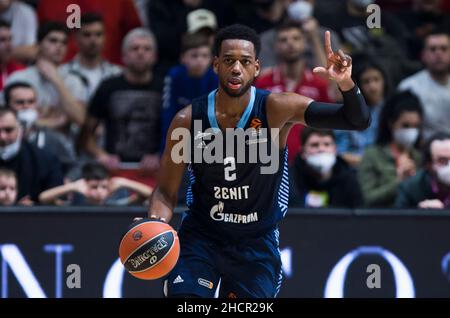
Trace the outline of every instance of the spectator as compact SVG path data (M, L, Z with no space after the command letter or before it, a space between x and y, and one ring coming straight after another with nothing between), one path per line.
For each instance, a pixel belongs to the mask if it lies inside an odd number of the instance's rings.
M420 52L422 51L425 38L432 32L450 26L450 17L444 11L441 5L444 1L438 0L414 0L414 3L409 8L409 9L399 13L398 16L406 27L409 32L408 43L408 51L410 58L418 60L420 57ZM449 34L450 30L446 29L445 32Z
M316 6L317 19L322 26L334 30L340 37L343 51L350 53L354 57L360 54L366 54L373 58L377 58L386 67L393 84L397 85L400 80L405 76L417 71L420 67L419 63L414 63L407 59L407 40L408 32L400 20L388 12L382 11L382 19L380 27L372 28L367 28L367 18L371 13L366 10L368 5L375 2L375 0L347 0L345 1L334 1L337 8L325 15L319 12L319 6ZM359 64L355 61L354 65Z
M183 37L181 60L181 64L173 67L169 72L165 79L163 99L163 106L161 118L161 153L164 147L167 131L173 118L178 111L191 103L192 99L208 93L216 88L218 80L217 76L211 68L212 54L208 39L203 36L196 34L188 34Z
M148 14L150 22L150 28L155 34L158 46L159 54L159 61L156 69L158 74L165 75L172 66L178 64L181 51L181 44L182 36L187 32L193 34L193 26L203 25L211 30L227 25L232 24L235 16L233 7L228 1L206 0L174 0L170 1L164 0L151 0L148 6ZM194 11L198 12L190 17L191 21L188 21L188 14ZM200 28L194 27L195 30Z
M121 67L110 63L102 57L102 51L104 47L105 39L105 33L103 20L101 16L93 13L88 13L81 16L81 28L76 31L76 41L79 52L72 60L61 67L61 71L65 74L69 73L79 77L87 90L87 98L91 98L101 81L107 78L121 73Z
M11 109L15 112L18 119L22 126L23 136L28 142L40 149L43 149L58 157L62 165L62 170L64 175L76 167L76 157L74 148L72 143L68 140L66 136L49 128L40 126L38 118L37 95L32 86L24 82L16 82L5 87L4 94L6 107Z
M17 178L14 171L4 168L0 168L0 206L10 206L16 204L17 196Z
M389 93L389 80L383 67L377 61L367 60L355 67L355 77L357 85L359 86L368 106L370 107L372 120L369 128L364 131L335 131L338 152L349 164L356 166L359 164L366 148L375 143L377 134L379 113L380 113L386 97Z
M41 192L45 190L62 184L62 174L59 160L52 154L46 151L39 149L31 144L27 141L22 139L22 130L14 112L10 109L0 109L0 167L6 168L12 170L16 173L18 182L18 193L17 197L19 201L29 199L34 202L38 202L38 197Z
M0 4L0 18L10 24L12 36L13 57L22 62L31 62L35 60L37 54L36 39L38 28L38 23L36 14L33 8L29 4L16 0L2 0Z
M307 96L321 102L330 102L328 81L313 73L307 66L303 57L306 42L305 35L299 24L292 22L288 22L277 28L275 50L280 62L277 66L264 70L254 84L259 88L266 89L276 93L283 92L293 92ZM301 124L296 124L291 129L287 141L289 152L289 163L291 163L300 149L300 142L299 137L303 128Z
M315 1L313 0L303 0L299 1L294 1L288 6L287 11L288 13L286 18L290 21L300 24L305 35L308 40L306 44L304 55L308 67L313 67L326 64L326 56L324 55L323 44L323 40L326 29L320 26L317 21L312 15L314 9ZM276 44L276 35L277 27L265 31L260 35L261 41L261 51L259 56L261 67L264 68L275 66L277 63L277 56L273 49ZM333 48L336 52L341 47L339 38L335 32L329 29L331 37L331 41Z
M399 189L396 201L396 207L405 208L414 208L437 209L450 208L450 134L440 134L433 135L426 144L424 157L425 161L425 168L421 170L414 176L401 183Z
M63 60L66 52L67 40L67 31L64 25L57 23L48 23L40 26L38 35L39 51L38 59L36 65L28 67L24 70L16 72L9 77L6 83L8 85L18 81L28 83L35 89L37 93L41 124L49 128L65 130L70 122L77 124L81 124L84 119L84 104L87 98L86 90L81 81L77 76L70 74L63 74L59 66Z
M86 163L82 169L82 178L74 182L71 182L45 191L40 194L40 202L47 204L56 204L60 205L65 203L60 197L71 197L69 205L128 205L137 202L142 202L149 198L152 192L152 188L140 183L125 178L115 177L111 178L108 173L105 167L96 163Z
M399 85L399 90L410 90L419 97L424 108L424 135L426 139L438 132L443 132L450 133L450 81L449 77L450 73L450 35L437 31L428 35L425 39L425 46L422 55L422 59L425 65L425 69L403 80Z
M121 44L125 35L131 30L142 26L141 22L135 7L133 0L63 0L53 1L55 0L39 0L37 10L40 24L52 21L57 21L61 23L65 23L69 15L66 10L70 5L75 4L79 6L82 14L92 13L103 14L106 39L103 51L103 56L112 63L121 64ZM68 42L67 61L73 58L77 52L75 40L72 33Z
M121 162L139 163L142 170L151 174L155 172L159 165L160 127L160 119L162 80L154 76L152 67L156 61L156 44L153 34L145 28L133 29L124 39L123 48L123 58L125 65L123 74L112 77L102 82L91 100L86 121L80 135L80 146L109 169L119 169ZM93 133L100 122L104 122L105 128L105 149L98 148L94 138Z
M366 150L361 162L359 169L359 179L362 189L366 207L389 207L393 205L396 196L399 183L409 177L414 176L421 161L421 155L419 151L415 149L420 140L423 113L420 102L416 96L409 92L405 92L395 94L387 101L380 114L379 121L378 134L376 144L370 147Z
M277 26L282 23L285 19L287 15L287 8L291 0L251 0L248 8L239 11L237 17L237 22L247 25L252 28L258 33L261 33Z
M2 91L4 87L4 81L8 78L10 74L14 72L26 68L22 64L18 63L12 59L12 55L11 37L12 39L10 24L2 20L0 20L0 69L1 73L0 80L0 91Z
M362 195L355 171L342 159L337 154L335 141L333 132L331 131L313 129L308 127L304 131L301 138L302 146L302 152L296 156L294 165L291 169L291 203L297 203L304 207L311 207L315 208L324 207L332 207L336 208L341 207L355 208L362 204Z

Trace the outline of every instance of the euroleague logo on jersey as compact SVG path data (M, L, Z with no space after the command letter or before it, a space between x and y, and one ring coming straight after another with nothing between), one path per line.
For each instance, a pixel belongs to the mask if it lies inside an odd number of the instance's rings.
M258 130L262 127L262 122L258 117L257 119L256 117L252 119L250 124L250 128L252 128Z

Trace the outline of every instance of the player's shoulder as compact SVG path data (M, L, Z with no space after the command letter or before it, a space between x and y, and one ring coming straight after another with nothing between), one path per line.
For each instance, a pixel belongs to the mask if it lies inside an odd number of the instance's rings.
M191 124L192 112L192 104L190 104L177 112L172 121L172 127L175 128L181 127L189 129Z

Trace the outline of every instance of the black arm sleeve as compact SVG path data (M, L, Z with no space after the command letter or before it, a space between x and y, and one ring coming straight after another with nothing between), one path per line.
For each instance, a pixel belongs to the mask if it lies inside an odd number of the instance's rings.
M344 104L323 103L314 101L310 103L305 112L305 122L307 125L315 128L324 129L353 130L366 130L370 125L371 120L370 111L358 87L355 85L351 90L341 93L343 94Z

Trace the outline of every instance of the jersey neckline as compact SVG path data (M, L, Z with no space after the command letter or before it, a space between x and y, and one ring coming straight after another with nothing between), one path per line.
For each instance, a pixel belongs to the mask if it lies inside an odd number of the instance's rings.
M218 90L219 89L215 89L208 94L208 117L211 128L215 130L220 130L215 114L215 96ZM235 128L240 128L244 129L245 126L252 112L254 104L256 94L256 90L253 85L251 88L251 94L249 102L244 111L240 119Z

